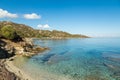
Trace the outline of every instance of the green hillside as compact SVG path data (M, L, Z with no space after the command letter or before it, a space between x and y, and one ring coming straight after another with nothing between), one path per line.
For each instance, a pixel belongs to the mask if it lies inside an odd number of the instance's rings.
M51 31L47 30L37 30L32 28L32 27L22 24L20 24L12 22L5 21L1 21L0 24L0 31L2 27L7 26L9 25L13 27L13 28L19 36L24 37L28 37L43 38L73 38L71 37L76 38L88 38L88 36L76 34L71 34L66 32L54 30Z

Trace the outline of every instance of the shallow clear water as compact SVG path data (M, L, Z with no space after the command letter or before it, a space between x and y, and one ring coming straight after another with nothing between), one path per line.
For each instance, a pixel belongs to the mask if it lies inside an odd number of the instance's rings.
M58 40L34 40L34 42L37 46L38 45L45 47L49 47L51 49L46 51L41 54L36 55L31 58L20 57L16 58L14 62L16 66L22 69L23 70L33 78L35 79L33 80L120 80L120 38L87 38L85 39L76 39Z

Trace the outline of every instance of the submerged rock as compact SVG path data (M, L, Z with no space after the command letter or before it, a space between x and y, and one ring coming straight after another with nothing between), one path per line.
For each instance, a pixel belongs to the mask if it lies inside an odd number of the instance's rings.
M120 70L120 68L118 66L111 64L107 63L103 63L103 65L107 67L108 69L116 71Z
M119 71L115 72L114 72L112 76L113 77L117 80L120 80L120 71L118 72Z
M102 75L101 77L96 75L97 76L93 75L87 75L89 76L85 76L84 80L110 80L107 78L102 78Z
M106 66L112 73L111 76L117 80L120 80L120 66L115 65L106 63L103 63L105 67Z
M110 52L106 52L102 53L102 56L106 59L113 61L120 62L120 53Z

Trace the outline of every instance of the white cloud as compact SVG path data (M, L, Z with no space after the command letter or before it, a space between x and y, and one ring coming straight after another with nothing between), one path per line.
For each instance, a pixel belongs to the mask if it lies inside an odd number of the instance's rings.
M6 10L0 9L0 18L17 18L19 16L16 14L11 13Z
M49 29L51 27L47 24L43 25L39 24L36 26L40 29Z
M22 16L26 19L40 19L41 17L42 16L35 14L37 13L33 13L31 14L25 14Z

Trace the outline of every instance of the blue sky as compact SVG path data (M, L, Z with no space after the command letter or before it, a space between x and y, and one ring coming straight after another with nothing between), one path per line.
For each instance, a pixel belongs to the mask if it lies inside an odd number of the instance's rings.
M51 29L55 29L69 32L75 34L83 34L94 37L119 37L120 35L120 0L10 0L12 1L6 0L1 0L0 3L0 10L1 8L0 16L0 20L10 20L18 23L22 23L30 26L34 28L38 28ZM7 15L2 15L5 13ZM4 12L7 11L7 13Z

